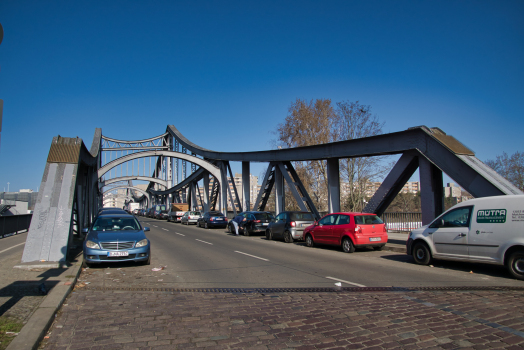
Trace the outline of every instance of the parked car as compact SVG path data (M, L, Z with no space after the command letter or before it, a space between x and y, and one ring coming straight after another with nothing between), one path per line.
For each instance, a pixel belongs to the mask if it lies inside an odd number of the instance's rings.
M406 243L407 254L412 255L415 262L419 264L428 265L433 258L438 259L486 263L506 266L512 276L520 280L524 280L524 195L505 195L471 199L454 206L427 225L412 231Z
M315 220L314 216L311 212L291 211L284 211L277 215L269 224L265 232L266 234L266 239L270 240L277 239L283 239L287 243L291 243L295 240L303 240L303 234L305 228L314 224Z
M240 223L239 228L239 233L242 232L245 236L249 236L255 233L265 232L269 224L274 218L273 214L269 212L248 211L237 214L244 216L245 220ZM230 221L228 225L228 232L234 233L235 229L231 221Z
M156 209L154 213L154 218L159 219L167 219L168 215L167 211L165 210L157 211Z
M81 231L87 235L83 245L84 266L88 266L92 264L120 261L127 261L142 262L149 266L151 257L150 242L144 233L150 230L148 227L142 227L138 221L133 215L125 214L111 214L109 215L102 215L97 218L89 229L87 228Z
M220 227L224 228L226 227L228 223L228 219L221 212L215 211L209 211L211 212L206 212L198 219L197 224L198 227L203 227L207 229L213 227Z
M382 250L388 239L387 229L385 224L376 214L366 213L341 212L326 215L313 225L305 228L304 232L305 242L308 247L312 247L316 244L320 244L337 245L341 246L343 251L347 253L353 253L357 247L372 247L376 250Z
M198 219L201 217L201 212L199 211L189 211L184 214L181 219L181 223L184 224L188 225L191 223L197 224Z
M181 222L181 220L185 213L185 211L181 211L176 208L171 208L168 212L167 221L172 222Z

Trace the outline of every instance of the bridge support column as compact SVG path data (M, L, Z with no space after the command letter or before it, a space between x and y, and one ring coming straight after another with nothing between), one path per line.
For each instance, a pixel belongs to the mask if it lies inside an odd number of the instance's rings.
M220 180L220 210L223 214L227 216L228 208L227 194L229 189L229 185L227 177L227 172L226 165L224 162L220 162L219 166L220 170L221 179Z
M443 182L442 171L429 161L423 156L419 156L419 168L421 188L422 225L427 225L435 218L442 213L444 209Z
M275 166L275 174L276 196L276 203L275 207L276 215L285 210L285 196L284 177L281 170L279 166Z
M210 177L209 179L210 173L206 171L205 170L203 177L203 193L204 197L203 199L204 203L203 204L204 208L203 208L205 213L206 212L210 210L209 202L210 203L209 193Z
M339 160L331 158L327 160L328 193L328 209L329 213L340 212L340 177Z
M250 162L242 162L242 181L243 201L242 205L244 210L247 211L251 210L250 197L250 191L251 187L250 180Z

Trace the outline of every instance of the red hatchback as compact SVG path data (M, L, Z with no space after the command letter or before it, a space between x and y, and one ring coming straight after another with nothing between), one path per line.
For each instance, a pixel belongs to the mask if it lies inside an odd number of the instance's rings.
M350 253L354 252L356 247L372 247L376 250L381 250L387 242L388 238L387 229L385 224L377 215L368 213L344 213L335 213L326 215L312 226L307 227L304 231L305 242L308 247L312 247L316 244L340 245L344 252Z

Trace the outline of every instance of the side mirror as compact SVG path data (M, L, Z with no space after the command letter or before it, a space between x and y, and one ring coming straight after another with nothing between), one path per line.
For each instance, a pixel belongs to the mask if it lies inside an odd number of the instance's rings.
M145 232L150 231L150 228L148 227L144 227L143 230Z
M318 226L319 225L318 221L315 221L314 224L314 226Z
M82 233L87 234L89 232L89 228L83 228L82 231Z

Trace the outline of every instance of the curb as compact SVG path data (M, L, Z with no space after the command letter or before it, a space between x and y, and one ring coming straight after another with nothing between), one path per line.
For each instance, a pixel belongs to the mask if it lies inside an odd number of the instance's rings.
M37 309L35 311L19 333L17 337L16 336L5 350L25 350L29 349L36 350L53 322L58 311L66 298L72 290L75 285L80 273L83 259L83 255L80 255L77 261L62 274L65 276L75 276L72 278L62 278L57 285L53 287Z

